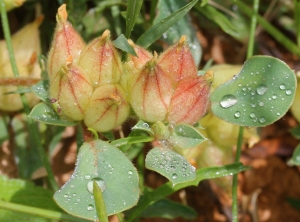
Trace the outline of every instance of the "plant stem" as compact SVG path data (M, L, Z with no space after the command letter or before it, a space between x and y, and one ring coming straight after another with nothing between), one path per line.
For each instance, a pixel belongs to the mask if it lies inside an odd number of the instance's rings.
M88 220L81 219L70 215L55 211L49 210L33 207L23 205L9 202L1 201L0 202L0 209L3 209L17 212L24 213L45 218L56 220L63 220L77 222L84 222Z
M28 126L29 136L33 138L34 143L33 146L37 148L38 152L46 170L47 171L49 180L53 189L57 191L58 187L53 174L47 155L43 147L42 146L39 134L39 131L36 124L32 119L28 118L27 117L27 122ZM2 24L5 40L7 45L7 49L8 49L11 66L15 77L19 77L19 74L13 50L10 31L8 23L7 12L6 14L5 4L3 0L0 0L1 5L0 7ZM21 98L24 108L25 113L29 116L30 110L26 96L24 94L20 94Z
M250 34L247 51L247 59L251 57L253 54L254 49L255 33L257 22L258 11L259 5L259 0L254 0L253 5L254 10L252 16L250 30ZM232 192L232 220L233 222L237 222L238 220L238 199L237 195L238 181L238 174L233 175ZM235 160L236 163L240 161L240 159L242 148L243 141L244 127L240 126L239 131L237 145Z
M287 49L298 56L300 56L300 47L298 46L293 42L289 39L276 28L261 16L259 15L257 15L257 20L259 24L263 27L266 32L267 32L275 39L279 42ZM247 15L247 16L252 17L252 16L254 12L244 3L240 1L234 0L230 0L235 4L236 4L241 11Z

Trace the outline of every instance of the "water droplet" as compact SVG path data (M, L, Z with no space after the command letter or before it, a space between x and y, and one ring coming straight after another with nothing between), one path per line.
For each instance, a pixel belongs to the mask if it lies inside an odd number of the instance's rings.
M90 175L86 175L85 178L86 179L88 180L92 178L91 177Z
M179 176L175 173L172 174L172 179L175 179Z
M275 114L278 116L280 116L280 113L278 112Z
M272 97L273 100L277 99L277 95L274 94Z
M130 169L128 172L129 175L132 175L133 173Z
M254 113L250 113L250 117L253 118L257 117L256 116Z
M268 88L265 84L260 84L257 88L257 94L262 95L263 95L267 92Z
M292 90L286 90L286 95L291 95L292 94Z
M228 108L236 104L237 103L237 99L234 95L230 94L223 96L220 103L221 107L226 108Z
M278 87L282 90L286 89L285 88L285 85L283 84L282 84Z
M263 102L259 102L259 106L264 106L264 103Z
M246 87L243 87L242 90L245 91L246 91Z
M264 123L266 121L264 117L261 117L259 120L260 123Z
M93 182L95 181L97 183L103 193L106 189L106 186L104 180L103 180L100 178L94 178L94 179L88 182L87 184L87 188L90 193L93 193Z
M268 65L269 69L271 66L269 63Z
M239 118L241 115L242 114L238 111L234 114L235 118Z
M90 211L94 209L94 206L91 204L90 203L87 207L87 210Z

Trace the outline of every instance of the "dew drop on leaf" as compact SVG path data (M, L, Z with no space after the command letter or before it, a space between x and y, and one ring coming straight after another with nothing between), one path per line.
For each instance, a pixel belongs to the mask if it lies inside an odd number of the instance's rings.
M285 85L283 84L282 84L278 87L282 90L286 89L285 88Z
M286 90L286 95L291 95L292 94L292 90Z
M241 115L242 114L238 111L234 114L235 118L239 118Z
M226 108L228 108L236 104L237 103L237 99L234 95L230 94L223 96L220 103L221 107Z
M90 211L94 209L94 206L91 204L90 203L87 207L87 210Z
M268 88L265 84L260 84L257 88L257 94L262 95L263 95L267 92Z
M255 118L257 116L253 113L250 113L250 118Z
M266 121L264 117L261 117L259 120L260 123L264 123Z
M104 181L105 180L103 180L100 178L95 178L91 180L87 183L87 188L90 193L93 193L93 181L95 181L97 183L103 193L106 189L106 185Z
M175 179L179 176L175 173L173 174L172 175L172 179Z

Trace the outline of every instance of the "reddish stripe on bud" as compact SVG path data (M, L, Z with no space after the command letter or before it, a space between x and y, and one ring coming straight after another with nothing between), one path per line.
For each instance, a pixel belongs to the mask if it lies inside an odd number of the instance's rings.
M50 78L57 73L60 69L66 62L69 56L73 56L72 57L75 64L80 54L82 49L84 48L85 44L81 37L67 20L67 15L66 8L65 4L58 9L57 18L57 23L50 51L48 57L48 73Z
M160 55L157 62L172 79L175 83L184 78L193 76L197 76L197 70L195 62L192 55L186 42L186 37L182 36L179 42L176 44L167 49L165 52Z
M101 37L97 38L87 45L83 51L79 60L79 65L84 68L90 77L90 78L95 88L96 87L110 83L114 84L120 82L121 75L122 71L122 64L119 55L110 38L110 33L107 29Z
M170 123L175 124L193 124L197 122L206 112L209 100L209 94L210 86L212 81L211 77L212 73L209 72L203 76L191 77L186 78L178 82L178 84L170 103L168 119Z
M68 117L73 120L78 121L83 120L84 116L84 112L88 104L90 96L91 96L93 88L88 77L80 67L76 65L72 64L67 64L61 68L61 69L57 74L50 82L50 86L49 90L51 99L56 99L61 109L62 114Z
M103 85L99 87L94 91L89 104L86 110L84 121L87 126L92 128L100 132L105 132L113 129L125 121L129 114L129 105L125 99L126 94L124 90L122 89L120 85L116 84L109 84L107 85Z
M144 120L149 122L164 121L168 111L168 108L173 91L171 79L169 77L156 62L157 54L155 54L153 58L147 63L133 81L133 85L131 89L130 95L131 95L130 101L132 106L138 117Z

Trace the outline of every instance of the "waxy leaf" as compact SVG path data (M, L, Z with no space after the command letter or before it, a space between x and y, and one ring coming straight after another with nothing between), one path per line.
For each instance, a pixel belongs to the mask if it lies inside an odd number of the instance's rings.
M66 184L58 191L54 194L54 199L60 207L70 214L83 218L94 220L97 216L95 206L93 192L93 182L95 181L102 190L102 194L108 215L116 214L132 207L137 203L139 196L139 182L137 172L133 165L128 159L120 150L106 142L98 140L85 143L80 148L74 173Z
M151 149L149 153L147 154L145 162L146 162L146 168L153 170L168 178L174 185L176 184L194 180L196 177L195 167L192 166L184 157L172 150L168 148L158 147L154 147L156 148Z
M174 130L169 139L170 142L175 146L181 148L191 148L195 147L200 144L204 141L206 140L206 138L202 136L200 132L192 126L182 124L180 125L175 126Z
M240 73L231 80L221 85L211 94L210 98L212 105L212 112L220 118L228 122L243 126L253 127L260 126L264 126L272 123L279 119L287 112L293 101L296 88L296 78L293 72L285 63L278 59L267 56L254 56L246 61Z
M59 115L56 113L54 109L45 103L44 104L43 102L38 104L33 108L28 116L28 117L47 124L63 126L73 126L78 124L78 122L73 122L61 119Z
M31 87L32 92L34 92L36 96L42 100L44 102L49 102L49 96L50 98L48 90L49 88L49 81L45 80L43 80L39 82L38 83Z
M150 126L147 122L145 122L142 120L140 120L133 128L132 126L132 130L139 130L144 131L151 135L155 134L154 133Z

